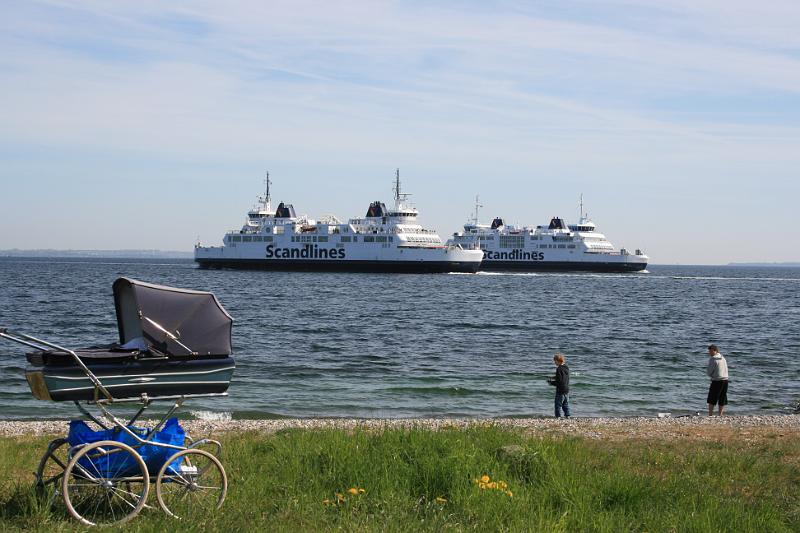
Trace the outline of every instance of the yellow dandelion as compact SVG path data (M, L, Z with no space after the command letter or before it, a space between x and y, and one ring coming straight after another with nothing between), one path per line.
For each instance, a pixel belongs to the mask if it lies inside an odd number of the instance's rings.
M480 481L484 483L488 483L490 481L490 477L487 475L483 475L480 479Z
M488 483L487 486L490 489L496 489L497 487L497 483L495 482L490 482L492 483Z
M479 483L479 485L478 485L480 489L486 489L487 487L488 486L484 483Z
M357 488L353 487L352 487L348 489L347 492L352 495L357 495L359 491L358 490Z
M513 497L513 495L512 491L507 491L506 494L509 497Z
M442 497L436 497L435 499L436 503L443 504L447 502L447 499Z
M499 481L498 484L498 486L502 489L507 489L508 487L507 483L503 481Z
M361 494L365 494L365 489L361 488L359 488L358 491Z
M338 502L343 502L345 501L345 497L340 493L336 493L336 497Z

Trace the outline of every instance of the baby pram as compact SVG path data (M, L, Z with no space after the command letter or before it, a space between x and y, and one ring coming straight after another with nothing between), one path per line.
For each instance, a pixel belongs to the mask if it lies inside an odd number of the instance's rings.
M173 416L187 398L225 396L236 364L231 356L231 318L212 293L179 289L120 278L113 285L119 337L119 343L73 350L34 337L0 328L0 336L35 349L26 355L30 365L25 374L35 398L54 401L73 401L84 417L101 427L95 431L82 420L71 421L68 437L52 440L36 471L36 485L54 499L61 496L69 513L86 526L122 523L136 516L145 506L151 483L154 482L158 503L166 513L182 519L221 508L227 491L227 476L218 458L222 445L210 439L191 440ZM173 404L151 429L134 426L152 402L169 399ZM138 411L125 422L112 413L111 405L132 402L140 404Z

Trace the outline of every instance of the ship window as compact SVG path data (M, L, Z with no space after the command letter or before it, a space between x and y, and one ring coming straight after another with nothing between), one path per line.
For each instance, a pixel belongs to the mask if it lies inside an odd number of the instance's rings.
M358 236L353 236L353 242L358 242Z
M340 238L341 242L351 242L351 237L349 236L341 236Z
M376 237L370 236L364 236L364 242L374 242L375 238Z
M243 242L250 242L252 241L252 237L250 236L243 236L242 239Z
M264 239L264 241L268 242L272 242L273 241L273 237L271 236L265 236Z
M560 249L562 249L566 247L567 246L563 244L559 244L558 247Z
M576 245L572 244L568 245L567 244L567 248L571 248L572 249L576 248Z
M387 239L389 239L389 242L393 242L393 237L391 236Z
M320 236L317 238L318 242L328 242L328 236Z
M376 237L376 242L387 242L387 237L385 236L380 236Z
M524 247L524 236L518 235L520 236L514 235L507 236L503 235L505 236L500 236L500 248L520 248Z
M232 241L235 242L240 242L242 241L242 237L240 236L232 236Z

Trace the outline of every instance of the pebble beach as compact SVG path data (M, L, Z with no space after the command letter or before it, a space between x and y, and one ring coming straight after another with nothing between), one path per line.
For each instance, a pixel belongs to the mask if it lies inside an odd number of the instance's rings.
M272 433L289 429L316 430L320 429L375 430L390 428L413 428L429 430L462 429L477 426L495 426L519 429L531 434L576 436L594 439L668 439L681 438L711 440L771 438L800 438L800 414L782 415L709 417L705 416L597 418L574 417L567 419L543 418L416 418L392 419L326 418L251 420L186 420L181 422L191 436L198 438L222 432L255 432ZM67 421L0 421L0 437L61 435L67 432ZM141 425L146 426L154 422L142 421Z

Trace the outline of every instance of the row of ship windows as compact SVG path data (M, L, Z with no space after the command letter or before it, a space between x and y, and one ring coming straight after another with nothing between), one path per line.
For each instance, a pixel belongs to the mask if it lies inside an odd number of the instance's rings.
M521 247L524 242L525 236L521 235L509 235L511 236L500 235L499 239L501 243L506 242L520 243ZM573 240L573 237L564 235L555 235L550 237L554 241L560 241L564 242ZM494 236L489 235L487 236L479 236L478 241L494 241ZM534 235L529 237L531 241L545 240L546 237Z
M257 235L253 236L247 235L234 235L228 237L230 242L273 242L273 236L263 236Z
M273 236L251 235L233 235L229 237L230 242L273 242ZM329 236L320 236L300 235L291 237L291 242L309 243L316 242L322 243L329 242ZM363 242L377 242L381 243L390 242L394 242L393 236L363 235ZM441 243L436 238L424 236L410 236L405 240L412 242ZM339 239L342 242L358 242L358 236L341 235Z
M273 242L273 236L251 235L233 235L229 237L229 241L234 243L241 242ZM328 236L301 236L291 236L291 242L308 243L317 242L322 243L330 241ZM392 236L375 236L365 235L362 242L377 242L382 243L395 241ZM340 242L358 242L358 236L343 236L340 237ZM433 242L424 237L418 238L409 238L408 241L427 242Z
M292 236L291 239L292 242L328 242L328 236L313 236L307 235L305 236Z
M562 249L566 248L569 249L575 249L577 245L573 244L539 244L537 249L555 249L557 248ZM524 248L521 244L516 246L512 245L503 245L501 242L500 248ZM532 248L537 248L535 244Z

